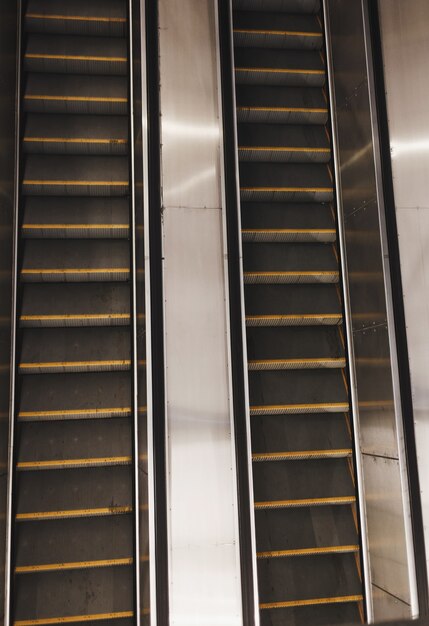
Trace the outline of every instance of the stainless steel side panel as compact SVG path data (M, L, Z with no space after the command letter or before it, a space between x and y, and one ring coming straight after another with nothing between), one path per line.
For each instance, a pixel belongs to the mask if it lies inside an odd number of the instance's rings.
M170 613L170 625L198 626L227 624L233 626L242 624L240 573L238 553L237 504L231 399L225 245L220 161L221 133L218 109L218 79L214 0L160 0L161 133L162 139L163 218L167 440Z
M428 185L429 167L429 124L428 109L429 87L428 77L429 49L428 27L429 21L429 5L427 0L414 0L408 3L397 0L382 0L379 5L385 75L385 80L398 234L412 389L416 439L426 548L426 558L429 566L429 386L428 378L429 366L429 207Z
M10 395L11 314L13 286L12 281L13 238L15 206L15 135L17 47L17 20L19 4L16 0L3 0L1 8L0 31L0 606L2 615L5 598L5 587L6 517L8 475L7 477L8 457L8 446Z
M389 284L390 278L383 217L384 206L377 175L377 145L368 79L364 21L361 0L328 0L335 104L334 118L336 126L342 213L350 300L351 326L349 338L353 343L355 359L354 366L357 406L355 418L359 420L360 440L357 444L362 463L362 472L366 526L369 554L371 598L367 600L374 613L368 617L376 621L409 617L416 612L413 552L410 525L400 406L396 381L397 376L395 342Z

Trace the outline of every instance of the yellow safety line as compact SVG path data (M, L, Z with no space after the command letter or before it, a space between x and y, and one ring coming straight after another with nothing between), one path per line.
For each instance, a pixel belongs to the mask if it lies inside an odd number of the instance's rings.
M252 454L252 460L256 462L268 460L285 459L292 459L304 457L314 457L319 458L322 456L326 456L326 457L343 455L344 457L352 454L352 449L333 449L331 450L318 450L304 451L282 452L256 453Z
M315 548L310 548L286 550L271 551L261 552L257 552L257 558L275 558L314 555L333 554L337 554L355 552L359 551L359 545L346 545L344 546L321 547Z
M335 229L308 229L302 228L300 229L242 229L242 233L248 234L255 233L280 233L284 234L288 233L293 234L303 233L308 234L306 233L317 234L319 233L324 234L334 234L336 233Z
M126 181L75 181L53 180L24 180L23 183L25 185L60 185L83 186L101 186L99 185L108 186L128 186L130 182Z
M131 407L115 407L109 408L85 409L79 409L40 411L22 411L18 413L18 417L47 417L59 415L67 416L68 415L95 415L102 413L114 413L118 415L127 414L131 413Z
M77 314L73 315L20 315L20 321L39 321L43 320L47 321L66 320L71 320L92 319L96 320L103 319L130 319L130 314Z
M81 60L85 61L108 62L127 62L127 57L105 57L103 56L99 57L95 56L79 55L71 55L49 54L27 53L23 56L27 59L38 59L61 60Z
M342 496L337 497L316 498L302 499L296 499L273 501L269 501L255 502L254 505L255 509L258 510L273 508L282 508L306 506L312 506L346 504L353 504L356 500L354 496Z
M105 457L81 459L56 460L42 461L17 462L17 470L36 469L48 469L52 467L58 468L63 467L70 468L74 466L89 466L129 464L133 461L131 456L124 456L122 457L119 456L115 457Z
M331 149L327 148L295 147L270 147L248 146L239 146L239 150L244 151L242 150L265 151L275 151L279 152L283 151L290 152L308 152L329 153Z
M14 621L14 626L41 626L53 624L58 624L78 622L84 622L106 620L111 619L130 618L134 617L134 611L123 611L121 612L116 612L96 614L73 616L59 617L23 620L18 620Z
M129 565L133 563L133 558L128 558L110 559L89 561L57 563L39 565L21 566L15 567L15 573L19 574L55 571L79 569L87 569L92 568L116 566Z
M101 144L126 144L128 139L113 139L115 138L107 139L83 138L53 138L31 137L24 137L22 141L27 142L57 143L63 142L66 143L78 143Z
M43 274L47 273L52 274L82 274L91 273L93 274L102 272L123 273L128 273L131 271L127 268L95 268L97 269L89 268L83 269L79 268L69 269L55 269L22 269L20 274Z
M21 229L55 229L59 228L72 229L97 229L101 228L116 229L129 229L129 224L59 224L39 224L35 223L33 224L23 224Z
M279 112L291 112L314 113L327 113L329 109L323 108L315 108L293 107L257 107L249 105L250 106L238 106L236 110L243 111L248 110L266 112L274 111Z
M69 16L57 14L48 15L35 13L27 13L24 18L39 19L50 19L55 20L60 19L68 21L68 20L72 21L76 20L81 21L87 21L106 22L110 22L125 23L127 18L115 17L99 17Z
M331 274L339 275L339 271L333 270L331 271L283 271L249 272L244 272L245 276L282 276L287 275L296 276L305 275L303 276L324 275L333 275Z
M241 191L269 192L322 192L324 193L333 191L333 188L301 187L241 187Z
M311 32L291 31L270 30L248 29L234 29L233 32L236 33L257 34L272 35L298 36L311 37L322 37L322 33Z
M325 364L326 363L335 364L339 367L345 367L345 358L304 358L300 359L276 359L254 360L249 360L248 363L249 367L259 365L263 366L288 365L292 366L297 365Z
M101 97L79 96L68 96L36 95L24 95L24 100L38 100L61 101L73 101L96 102L128 103L128 98L120 97Z
M257 72L280 73L301 74L320 75L324 75L326 71L322 70L315 70L293 69L287 69L267 68L263 67L259 68L235 67L235 71L239 71L243 72L247 71L252 72Z
M281 315L283 314L275 315L262 315L246 316L246 319L273 319L273 320L281 318L282 319L297 319L295 318L304 319L336 319L341 318L341 314L340 313L336 314L289 314Z
M340 403L318 403L298 404L276 405L254 405L250 407L251 411L261 410L268 411L273 411L281 409L289 410L316 409L336 408L340 409L344 411L348 411L349 407L348 403L338 402Z
M130 365L132 360L101 360L97 361L75 361L53 362L19 363L19 369L35 369L41 367L47 367L51 368L58 367L77 367L100 366L107 366L111 365L115 366L120 365Z
M33 521L50 519L97 516L123 514L132 512L132 506L113 506L111 507L66 510L41 512L23 513L19 513L15 516L17 521Z
M291 601L281 602L261 603L258 607L262 610L268 609L289 608L293 607L306 606L330 604L353 602L358 602L363 600L363 595L353 595L351 596L341 596L329 598L322 598Z

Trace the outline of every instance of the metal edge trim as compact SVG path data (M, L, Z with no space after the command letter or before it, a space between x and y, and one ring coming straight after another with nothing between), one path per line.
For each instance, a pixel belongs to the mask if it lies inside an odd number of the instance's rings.
M6 524L5 567L4 626L11 626L11 581L13 574L11 561L12 555L13 492L14 447L15 425L15 397L16 375L16 342L17 320L18 250L19 228L19 198L21 167L20 143L21 123L21 109L22 73L21 62L23 13L22 0L18 0L17 13L17 45L16 76L15 161L14 205L13 228L12 290L11 323L10 383L9 416L7 487Z
M223 191L225 195L225 218L227 233L228 263L228 277L230 316L233 396L234 414L234 430L237 466L238 510L243 617L246 626L259 626L260 622L257 573L256 541L250 427L250 407L248 385L243 260L241 236L240 192L238 158L238 148L234 70L234 55L232 9L232 0L218 0L219 35L218 40L219 49L223 151L222 167L223 177ZM235 247L238 256L231 262L232 253ZM240 437L239 419L244 438Z
M148 282L146 289L146 314L149 318L147 338L147 347L150 351L147 356L151 363L148 374L148 460L152 478L149 482L149 500L153 511L149 511L150 537L152 552L150 564L151 578L151 626L167 626L169 622L169 573L167 495L166 414L164 318L162 210L160 101L159 46L159 11L158 0L139 0L146 5L144 12L145 22L145 44L146 121L145 132L147 144L146 167L146 189L147 199L145 213L145 265L150 271L145 275Z
M355 453L357 488L359 504L359 517L361 534L363 575L363 579L365 591L365 600L366 616L368 623L372 623L374 619L372 596L370 561L368 534L366 515L366 506L363 465L360 444L361 440L360 433L358 395L356 375L350 300L349 293L345 232L342 201L342 189L340 176L337 120L335 115L336 107L333 73L333 62L331 44L329 0L323 0L323 12L325 32L327 72L329 88L329 102L331 113L332 142L335 178L336 203L340 253L340 261L343 280L342 289L349 368L351 405L353 417L353 429L355 445Z
M414 428L412 391L405 317L397 228L395 211L388 211L387 207L396 207L394 193L383 64L382 38L379 18L378 3L361 0L364 26L366 58L374 151L375 170L381 241L382 241L389 342L391 352L392 374L401 483L404 498L403 506L410 586L412 618L428 614L428 579L425 555L425 544Z

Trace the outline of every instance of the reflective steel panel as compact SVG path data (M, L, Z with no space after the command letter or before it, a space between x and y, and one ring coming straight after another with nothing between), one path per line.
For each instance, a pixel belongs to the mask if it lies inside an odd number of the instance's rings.
M241 594L238 543L235 465L230 388L228 312L225 257L224 222L220 173L220 126L218 108L218 84L215 1L211 0L160 0L161 121L162 147L164 273L167 440L170 612L170 624L187 626L227 624L233 626L241 624Z
M413 401L416 439L426 545L426 559L429 564L429 459L429 388L427 374L429 370L429 307L428 303L429 273L428 267L429 251L429 202L427 189L429 166L429 131L428 108L429 86L427 76L429 56L429 41L427 31L429 20L429 5L426 0L415 0L405 3L399 0L379 1L379 6L392 163L401 267Z

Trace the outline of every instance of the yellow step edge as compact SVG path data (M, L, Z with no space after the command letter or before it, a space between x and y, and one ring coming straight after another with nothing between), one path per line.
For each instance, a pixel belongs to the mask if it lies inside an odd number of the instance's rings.
M116 319L130 319L130 314L72 314L68 315L21 315L19 319L22 321L46 321L77 320L83 320Z
M60 228L65 229L83 229L87 230L96 229L122 229L127 230L130 228L128 224L114 224L110 223L102 224L65 224L61 223L55 224L50 224L28 223L21 226L22 230L39 229L56 229Z
M345 545L343 546L319 547L299 549L284 550L260 552L257 552L257 559L270 558L277 558L301 556L308 556L330 554L355 553L359 551L359 545Z
M16 466L17 470L38 470L54 468L65 468L98 466L111 465L128 465L132 463L132 456L117 456L115 457L109 457L89 458L58 460L40 461L18 462Z
M84 615L76 616L57 617L23 620L15 620L13 623L14 626L47 626L53 624L61 624L79 622L85 622L116 619L127 618L134 618L134 611L123 611L121 612L116 612Z
M20 513L16 514L16 521L35 521L51 519L59 519L85 517L90 517L123 514L131 513L133 509L131 506L113 506L111 507L91 508L54 511L25 513Z
M252 454L252 461L256 462L260 462L274 460L288 460L301 459L302 457L319 459L320 458L335 458L351 456L353 450L348 448L346 449L314 450L306 451L280 452L256 453Z
M127 103L129 98L123 97L104 97L82 96L65 96L57 95L59 96L47 95L37 95L29 94L24 96L24 100L46 100L51 101L90 102L98 102L121 103Z
M268 107L252 106L248 106L237 106L237 111L245 111L252 110L250 111L270 112L311 113L328 113L328 108L316 108L294 107Z
M108 57L102 56L80 55L67 55L55 54L33 53L27 53L23 56L26 59L67 60L95 61L98 62L127 62L127 57Z
M329 271L262 271L244 272L244 276L278 276L289 275L296 276L303 275L307 276L318 275L339 275L339 272L335 270Z
M85 409L79 409L40 411L20 411L18 414L18 418L31 417L48 417L60 415L64 416L73 415L92 415L96 416L103 413L113 413L118 416L123 415L127 415L131 413L131 407L107 407L109 408Z
M280 73L299 74L320 75L324 75L326 71L322 70L318 70L296 69L289 69L285 68L283 69L271 68L267 68L263 67L259 68L236 67L234 71L247 72L257 72Z
M282 147L246 146L239 146L238 148L240 152L245 150L252 151L264 151L287 152L307 152L326 153L330 153L330 148L294 147Z
M101 366L126 366L131 365L131 360L127 359L123 360L106 360L78 361L48 362L42 362L28 363L26 362L18 364L20 369L35 369L43 367L55 368L58 367L78 367Z
M310 506L321 506L354 504L356 500L355 496L343 496L335 497L318 498L298 499L254 502L254 506L256 510L283 508L305 507Z
M252 34L272 35L283 36L288 36L311 37L323 37L322 33L316 32L291 31L271 30L248 29L233 29L233 33Z
M59 185L80 186L128 186L130 181L95 181L55 180L23 180L23 185L48 185L55 186Z
M260 603L258 607L262 610L286 608L290 608L304 606L323 605L330 604L358 602L363 600L363 595L351 595L349 596L340 596L328 598L321 598L301 600L289 601L282 602Z
M47 14L30 13L26 13L24 18L37 19L49 19L54 20L77 21L102 22L126 23L126 18L116 17L100 17L72 16L57 14L45 15Z
M264 233L297 234L301 233L310 234L336 234L336 229L308 229L302 228L300 229L242 229L242 233L246 234L259 233Z
M300 193L298 192L307 193L314 193L318 192L323 193L333 193L333 187L326 188L326 187L321 188L317 187L241 187L239 191L262 192L289 192Z
M318 410L322 411L332 409L337 409L340 411L348 411L349 407L349 404L345 402L340 402L338 403L318 403L296 404L267 405L254 405L250 406L250 412L255 411L262 410L266 412L281 410L296 411L300 412L304 410Z
M124 144L128 143L128 139L113 139L115 138L107 139L81 138L54 138L32 137L24 137L23 141L27 143L68 143L78 143L101 144Z
M102 273L129 273L131 269L127 268L85 268L63 269L53 269L55 268L47 269L41 269L38 268L34 269L22 269L20 273L24 275L43 274L84 274L89 273L93 274Z
M111 559L88 561L74 562L56 563L39 565L19 566L15 567L15 573L18 574L33 573L82 569L87 569L105 567L110 567L130 565L133 563L133 557L128 558Z
M246 319L273 319L273 320L281 318L282 319L305 319L309 320L314 319L337 319L342 317L341 313L335 314L330 314L289 314L281 315L283 314L275 315L260 315L246 316Z
M248 366L249 370L256 371L265 369L269 370L274 369L296 369L341 368L345 368L346 362L344 358L309 358L307 359L278 359L256 360L248 360Z

